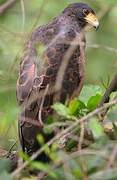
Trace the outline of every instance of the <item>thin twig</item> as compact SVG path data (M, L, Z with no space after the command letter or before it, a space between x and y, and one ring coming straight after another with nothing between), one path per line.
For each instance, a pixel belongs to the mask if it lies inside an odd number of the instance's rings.
M0 6L0 15L1 15L8 9L17 1L15 0L8 0Z
M100 103L99 103L98 107L101 107L104 103L108 103L110 99L110 94L113 92L117 91L117 74L115 74L114 78L113 78L105 92L102 98ZM105 111L100 113L99 115L100 119L104 118L104 117L107 113L109 109L108 107Z
M18 142L18 140L15 140L15 141L11 147L10 148L8 152L8 156L7 154L8 158L11 153L14 147Z
M43 0L43 1L40 8L39 7L38 13L35 20L34 24L33 24L31 32L32 32L34 28L35 28L38 23L40 18L44 11L44 9L47 4L48 0Z
M109 46L98 44L87 44L87 47L90 48L97 48L95 49L99 48L104 49L113 53L117 53L117 48L114 48Z
M81 123L80 128L81 126L80 131L80 136L78 146L78 150L81 150L82 149L82 145L84 137L85 130L84 132L85 128L84 127L84 123Z
M117 156L117 145L116 145L113 150L109 158L108 165L107 163L107 168L110 168L113 164Z
M26 18L25 13L25 9L24 0L19 0L21 1L21 5L22 17L22 30L24 33L25 20Z
M105 103L109 102L110 96L111 93L117 91L117 75L116 73L113 79L112 79L107 89L106 90L100 103L99 106L101 106Z

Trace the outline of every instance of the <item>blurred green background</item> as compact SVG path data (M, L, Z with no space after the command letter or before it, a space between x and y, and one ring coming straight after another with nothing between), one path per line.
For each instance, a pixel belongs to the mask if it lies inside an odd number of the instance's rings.
M18 71L20 59L24 46L26 40L28 35L36 26L47 23L54 17L58 15L69 3L78 2L80 1L76 0L17 0L15 4L4 13L0 17L0 146L9 149L9 148L17 138L17 127L18 111L19 111L16 100L16 80L18 76ZM86 83L95 84L102 84L102 79L105 83L109 78L111 79L117 68L117 6L117 0L85 0L84 2L88 3L96 12L100 20L100 29L97 31L91 28L86 32L87 39L86 60ZM0 5L3 4L6 0L0 0ZM94 45L99 45L99 48L94 48ZM108 46L116 49L115 51L112 49L108 48Z

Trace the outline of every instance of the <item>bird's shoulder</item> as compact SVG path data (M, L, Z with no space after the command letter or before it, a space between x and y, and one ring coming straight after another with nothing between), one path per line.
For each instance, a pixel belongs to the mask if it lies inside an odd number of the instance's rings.
M78 25L76 21L73 21L72 17L67 16L63 15L59 15L61 16L56 17L50 22L49 23L38 27L33 31L31 35L30 42L32 44L36 44L40 42L44 43L46 45L51 43L54 42L54 43L58 41L56 40L63 38L61 39L65 39L71 36L72 37L77 36L75 35L79 32L79 28Z

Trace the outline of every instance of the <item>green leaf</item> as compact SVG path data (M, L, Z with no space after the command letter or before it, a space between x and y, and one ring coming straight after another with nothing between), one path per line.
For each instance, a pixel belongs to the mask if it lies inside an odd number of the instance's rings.
M31 165L32 167L40 170L45 171L47 172L49 168L49 165L47 164L35 161L31 163Z
M45 144L44 147L44 152L48 155L50 156L51 150L49 146L47 145L49 144Z
M107 118L110 120L108 121L115 122L117 121L117 110L113 110L115 111L111 111L107 114Z
M4 171L4 170L9 171L10 169L10 161L8 159L4 158L0 159L0 173Z
M110 95L110 100L114 100L112 99L116 98L117 94L116 90L114 93L113 91Z
M52 107L58 114L58 115L68 118L68 119L71 118L69 108L64 105L65 104L59 103L55 103Z
M6 172L4 170L0 175L0 180L12 180L12 177L10 176L11 175Z
M72 100L71 100L69 104L69 108L68 106L69 110L69 113L72 115L76 115L76 112L77 114L79 110L86 108L85 104L81 101L76 98Z
M65 146L66 150L70 152L73 148L77 146L77 141L73 139L69 139L66 144L66 148Z
M87 162L87 166L88 174L93 174L91 173L97 172L95 171L99 168L103 168L105 164L105 159L100 156L100 154L96 154L94 155L90 155L85 157ZM106 150L103 152L103 150L101 151L106 154ZM94 147L97 149L98 149L98 147Z
M31 168L32 166L35 170L35 167L37 169L48 173L48 175L54 178L58 177L57 176L50 168L48 164L35 161L36 162L32 162L31 164Z
M54 152L56 152L58 148L58 144L57 143L53 143L51 147L51 151Z
M95 96L90 97L89 101L88 99L87 107L90 111L94 110L97 106L101 100L102 96L100 94L96 94Z
M52 124L54 121L54 117L53 119L52 115L49 115L46 120L46 122L43 122L47 125Z
M100 87L96 85L85 85L83 88L79 97L80 102L81 100L87 107L87 104L90 98L94 96L96 96L96 94L102 94L102 91Z
M30 165L32 161L28 155L22 151L18 151L20 152L18 153L20 157L22 157L23 160L28 161L28 162Z
M96 174L92 174L89 178L91 180L116 180L117 178L117 169L116 168L114 169L110 169L112 168L104 170L94 173Z
M53 132L53 128L49 127L50 126L45 126L43 129L44 133L49 134L51 134Z
M45 141L43 135L42 134L38 134L37 137L37 141L38 139L39 144L44 145Z
M103 136L104 136L104 132L103 129L98 120L96 117L94 117L90 119L89 123L89 127L93 135L94 139L98 139Z

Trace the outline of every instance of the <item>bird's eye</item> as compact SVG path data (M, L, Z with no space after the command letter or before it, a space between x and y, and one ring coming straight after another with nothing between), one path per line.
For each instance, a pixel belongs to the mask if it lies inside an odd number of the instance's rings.
M86 17L89 13L89 10L85 9L83 9L83 13Z

